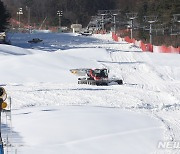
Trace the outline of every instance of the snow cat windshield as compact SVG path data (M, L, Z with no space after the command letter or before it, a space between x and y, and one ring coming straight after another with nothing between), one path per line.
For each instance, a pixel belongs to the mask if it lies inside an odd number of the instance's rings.
M108 74L106 69L100 70L102 69L97 69L93 71L93 75L97 77L102 77L107 78L108 76Z

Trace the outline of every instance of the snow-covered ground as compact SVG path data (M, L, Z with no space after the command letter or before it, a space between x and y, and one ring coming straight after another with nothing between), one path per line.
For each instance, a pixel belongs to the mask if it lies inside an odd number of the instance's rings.
M106 154L113 153L133 153L135 149L137 153L141 154L156 150L156 143L162 136L163 125L156 119L144 115L113 108L91 107L80 107L76 106L72 107L48 107L28 108L15 111L13 115L14 116L13 125L15 129L23 138L22 149L20 147L18 153L25 153L29 154L34 153L57 154L58 153L69 154L73 153L82 154L102 153Z
M8 123L4 113L3 126L3 137L5 142L7 142L6 136L9 135L9 142L12 146L8 150L13 153L54 153L52 154L61 153L70 154L93 153L97 154L102 153L144 154L153 153L170 153L174 152L178 153L180 149L158 149L158 143L161 141L169 141L173 142L180 141L180 68L180 55L174 54L142 53L140 49L131 44L124 42L114 42L109 34L104 35L82 36L75 34L40 33L34 34L8 34L13 45L0 45L0 67L1 73L0 80L2 85L5 85L8 94L12 99L12 126ZM110 71L110 77L115 77L123 79L124 85L119 85L101 86L77 85L77 76L72 75L69 70L75 68L108 68ZM38 38L43 39L43 42L36 44L30 44L26 42L33 38ZM9 130L11 126L12 130Z

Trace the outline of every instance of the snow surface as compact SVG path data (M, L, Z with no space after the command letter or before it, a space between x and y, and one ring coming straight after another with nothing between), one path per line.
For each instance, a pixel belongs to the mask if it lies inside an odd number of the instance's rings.
M13 125L23 138L24 146L18 153L25 153L29 154L34 152L47 154L49 153L53 154L60 153L66 154L75 153L81 154L102 153L107 154L112 153L116 154L121 152L126 153L134 153L134 149L136 153L143 154L155 150L156 143L162 136L161 132L163 128L161 123L155 119L149 117L144 115L117 109L97 107L41 107L36 109L30 108L16 111L13 115L15 117L13 121ZM19 122L23 120L23 124Z
M12 129L10 132L11 125L7 121L5 115L3 121L3 134L4 142L7 142L6 136L9 135L9 141L13 146L7 150L14 152L18 150L18 153L73 153L77 154L86 153L92 153L96 154L103 153L143 154L154 153L168 153L177 152L177 149L157 149L159 141L180 141L180 115L179 111L180 107L180 55L174 54L150 53L144 53L138 48L131 44L124 42L114 42L111 38L111 34L87 36L81 36L77 34L45 33L23 34L16 33L8 35L13 45L0 45L0 64L1 73L0 80L2 85L5 85L8 94L12 99ZM70 73L69 69L75 69L78 68L108 68L110 72L109 76L123 79L124 85L97 86L81 85L77 85L77 77ZM36 44L30 44L27 42L33 38L41 38L43 42Z

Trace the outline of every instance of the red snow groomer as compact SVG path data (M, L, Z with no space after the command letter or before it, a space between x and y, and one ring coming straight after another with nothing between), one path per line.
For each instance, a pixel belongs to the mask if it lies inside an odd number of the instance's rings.
M109 79L108 76L109 71L108 70L104 68L105 69L73 69L69 70L72 71L70 72L78 76L82 76L78 78L78 84L83 84L96 85L100 86L98 85L106 85L106 86L110 84L108 83L116 83L121 85L122 83L123 85L123 81L120 79Z

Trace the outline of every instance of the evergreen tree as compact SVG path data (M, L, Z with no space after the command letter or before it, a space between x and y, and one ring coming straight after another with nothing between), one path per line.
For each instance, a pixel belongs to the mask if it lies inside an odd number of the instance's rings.
M8 21L10 17L10 16L5 7L3 2L1 0L0 3L0 32L4 32L8 27L9 23Z

